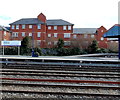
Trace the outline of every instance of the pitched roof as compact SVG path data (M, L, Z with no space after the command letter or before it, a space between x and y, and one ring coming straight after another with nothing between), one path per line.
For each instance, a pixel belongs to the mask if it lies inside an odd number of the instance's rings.
M96 34L97 33L97 29L99 28L74 28L73 31L73 33L78 34Z
M41 21L36 18L25 18L21 19L12 23L10 23L10 25L13 24L11 25L22 24L45 24L45 23Z
M47 20L47 25L75 25L67 21L60 19L54 19L50 20Z
M108 30L103 36L103 37L107 37L110 38L108 37L113 38L120 37L120 24L116 24Z
M41 21L36 18L24 18L26 19L21 19L12 23L10 23L10 25L13 24L11 25L24 24L45 24L45 23ZM64 20L60 19L57 19L53 20L48 20L46 21L47 25L73 25L73 24Z
M3 26L0 25L0 30L3 31L3 30L6 31L10 31L8 29Z

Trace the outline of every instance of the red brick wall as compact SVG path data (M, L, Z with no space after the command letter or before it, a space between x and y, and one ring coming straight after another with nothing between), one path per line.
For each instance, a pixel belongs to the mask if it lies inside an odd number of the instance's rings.
M41 13L42 14L40 14L36 17L41 21L45 23L46 23L46 16L45 15Z
M98 42L98 46L101 48L107 48L107 40L108 39L104 38L103 37L104 33L108 30L104 27L102 25L99 29L98 27L97 36L96 34L96 39ZM101 41L102 38L104 39L102 40Z

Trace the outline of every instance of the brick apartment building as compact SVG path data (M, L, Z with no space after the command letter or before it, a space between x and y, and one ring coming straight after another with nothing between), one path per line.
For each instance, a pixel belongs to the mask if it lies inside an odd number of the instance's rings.
M86 48L91 44L93 40L97 40L98 44L98 47L103 48L107 48L107 39L105 38L103 38L103 34L108 30L104 27L102 26L99 28L74 28L73 31L73 41L77 43L72 43L75 45L76 44L82 48Z
M10 29L12 32L12 40L21 40L26 36L31 36L34 41L34 47L39 47L44 48L49 47L53 47L53 45L55 45L58 39L58 38L62 38L65 40L63 41L68 41L70 38L70 36L73 32L73 24L61 19L50 20L46 20L46 16L41 13L41 14L38 15L37 18L31 18L21 19L10 24Z
M108 30L106 28L102 26L99 28L73 28L74 24L71 23L64 20L60 19L47 20L45 15L41 13L36 17L38 18L24 18L16 21L10 24L10 30L12 31L11 40L21 40L26 36L30 36L32 39L34 43L34 47L46 48L50 48L55 46L56 45L59 38L62 38L64 41L64 46L67 47L75 47L86 48L91 44L93 40L97 40L98 42L98 46L101 48L108 48L108 44L110 44L108 39L107 38L103 38L103 34Z
M0 25L0 48L1 46L1 41L5 40L3 41L7 40L6 41L10 40L11 36L10 37L11 34L9 30L3 26Z

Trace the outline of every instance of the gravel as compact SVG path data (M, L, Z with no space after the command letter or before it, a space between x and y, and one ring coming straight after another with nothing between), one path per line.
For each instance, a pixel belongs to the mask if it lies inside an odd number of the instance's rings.
M78 100L119 100L119 97L108 97L94 96L83 96L75 95L69 96L71 95L67 96L69 95L59 95L45 94L33 94L19 93L1 93L3 99L8 98L12 98L12 100L14 100L18 99L19 100L18 98L23 98L21 99L26 100L28 97L29 99L30 100L36 99L34 100L38 99L39 100L45 100L43 99L47 100L45 99L50 100L64 100L62 99L67 100L75 100L73 99Z
M100 93L107 94L111 94L118 95L120 91L119 90L111 89L89 89L79 88L75 88L71 87L73 88L69 87L47 87L39 86L41 87L35 86L31 86L33 87L27 86L23 86L9 85L11 86L2 85L2 89L5 90L14 90L21 91L19 90L24 91L32 91L47 92L65 92L72 93L70 92L74 93L78 92L76 93L87 93L100 94Z
M90 78L84 77L67 77L53 76L35 76L21 75L2 75L3 79L4 77L7 78L27 78L32 79L30 78L35 79L59 79L72 80L91 80L104 81L119 81L119 78L105 78L107 77L103 78L94 78L90 77L92 78L88 77Z

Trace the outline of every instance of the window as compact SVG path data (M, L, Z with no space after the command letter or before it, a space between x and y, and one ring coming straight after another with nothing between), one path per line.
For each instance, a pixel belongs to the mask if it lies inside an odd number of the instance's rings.
M105 38L101 37L101 41L105 40L103 39Z
M71 30L71 26L68 26L68 30Z
M13 32L12 35L12 37L18 37L18 32Z
M48 42L48 45L51 45L51 42Z
M4 31L4 36L6 36L6 31Z
M32 33L29 33L29 36L32 36Z
M51 26L48 26L48 30L51 30Z
M68 28L65 26L63 26L63 30L66 30Z
M22 32L22 37L25 37L25 32Z
M54 41L54 45L57 45L57 42L59 41Z
M91 35L91 38L94 38L94 35Z
M48 37L51 37L51 34L48 34Z
M87 38L87 34L84 34L84 38Z
M38 27L36 28L41 29L41 25L40 24L36 26Z
M101 32L104 32L102 29Z
M16 29L19 29L19 25L16 25Z
M41 32L38 32L37 35L37 37L40 37L41 36Z
M37 40L37 45L40 46L41 40Z
M64 46L70 46L70 43L72 42L68 41L64 41Z
M12 25L12 29L16 28L14 27L16 26Z
M57 30L57 26L54 26L54 30Z
M32 25L29 25L30 30L32 27Z
M22 29L25 29L25 25L22 25Z
M64 33L64 38L70 38L70 35L72 34L68 33Z
M73 35L74 40L76 37L77 39L77 35Z
M57 33L54 33L54 37L57 37Z

